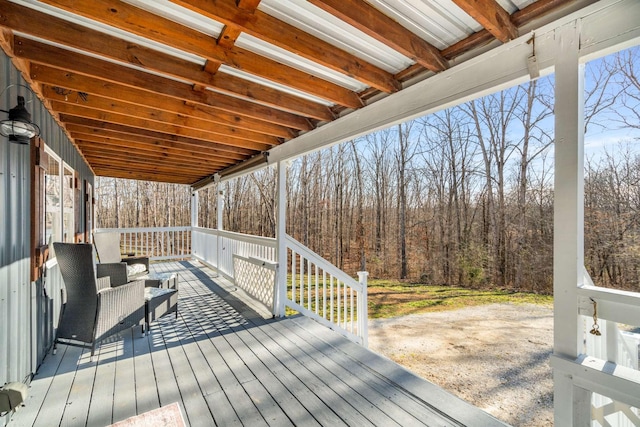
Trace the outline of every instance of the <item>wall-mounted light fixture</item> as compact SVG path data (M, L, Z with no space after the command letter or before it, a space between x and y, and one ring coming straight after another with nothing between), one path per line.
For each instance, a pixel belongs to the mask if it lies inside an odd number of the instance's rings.
M0 110L9 115L8 119L0 121L0 135L10 138L8 141L26 145L30 143L30 139L40 134L40 129L36 124L31 122L31 115L27 110L25 106L25 100L23 96L17 95L17 105L8 111L4 110ZM24 87L30 90L27 86L21 85L10 85L4 89L0 95L0 99L7 89L13 86L19 86Z

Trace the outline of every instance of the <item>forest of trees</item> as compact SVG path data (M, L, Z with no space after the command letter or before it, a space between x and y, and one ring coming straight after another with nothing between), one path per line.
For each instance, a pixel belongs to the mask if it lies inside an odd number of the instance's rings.
M553 76L538 80L301 157L290 164L287 185L287 232L350 274L365 268L374 278L392 278L439 284L503 288L549 293L552 289L553 229ZM585 128L587 139L585 162L585 263L596 284L640 291L640 152L635 146L640 140L640 49L636 48L587 64L585 88ZM97 178L97 227L132 227L190 225L190 190L187 186ZM275 170L270 168L224 183L224 229L271 237L275 236ZM216 209L215 188L200 193L199 226L215 227Z

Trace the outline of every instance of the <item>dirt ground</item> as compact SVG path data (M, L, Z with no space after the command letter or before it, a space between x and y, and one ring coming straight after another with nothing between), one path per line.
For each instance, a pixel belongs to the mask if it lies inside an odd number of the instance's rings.
M517 427L537 427L553 425L553 387L549 357L552 351L553 333L553 315L551 307L529 304L491 304L455 310L405 316L388 319L377 319L369 321L369 347L406 367L417 374L491 414L501 420Z

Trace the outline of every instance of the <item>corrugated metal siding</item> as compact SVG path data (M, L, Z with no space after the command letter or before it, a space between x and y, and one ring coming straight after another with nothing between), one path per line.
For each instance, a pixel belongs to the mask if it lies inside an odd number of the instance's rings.
M23 381L33 369L34 353L31 325L31 304L34 293L29 280L30 249L29 242L29 193L23 190L30 186L29 161L29 147L8 143L4 137L0 137L0 223L0 384L12 381ZM0 91L11 83L20 83L18 73L11 65L8 59L3 55L0 59ZM7 110L12 107L6 95L0 98L0 109ZM4 119L6 113L0 113Z
M62 282L56 269L51 270L46 283L30 281L30 192L31 184L29 147L11 143L4 137L0 137L0 384L15 381L25 381L34 373L52 342L53 329L58 317ZM32 115L32 120L40 126L42 139L67 163L73 167L81 180L87 179L93 186L94 179L93 174L77 151L39 100L34 97L34 101L26 106ZM26 84L4 53L0 52L0 91L12 84ZM0 109L7 110L16 105L17 88L10 88L0 99ZM1 417L0 426L8 422L7 417ZM80 207L84 219L84 203ZM2 119L6 118L6 113L0 113ZM23 88L20 93L25 93Z

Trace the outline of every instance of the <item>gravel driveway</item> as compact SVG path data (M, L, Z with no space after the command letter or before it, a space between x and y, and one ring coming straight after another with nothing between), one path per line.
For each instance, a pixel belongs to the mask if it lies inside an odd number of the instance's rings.
M551 307L527 304L492 304L450 311L445 311L387 319L369 320L369 347L406 367L417 374L490 413L501 420L517 427L549 426L553 424L553 385L549 357L552 353L553 333L553 313Z

